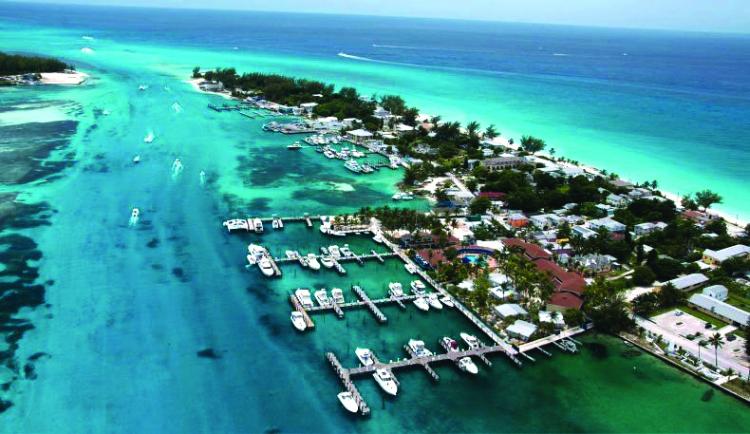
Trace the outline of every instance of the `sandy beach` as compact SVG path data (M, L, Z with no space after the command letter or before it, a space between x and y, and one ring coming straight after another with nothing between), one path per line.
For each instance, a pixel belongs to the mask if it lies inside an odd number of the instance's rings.
M193 78L195 79L186 80L186 82L190 84L196 91L209 94L217 95L229 100L233 99L232 94L225 92L220 92L204 91L198 86L206 80L202 78Z
M84 73L76 71L67 71L65 72L41 73L41 84L65 85L81 85L89 76Z

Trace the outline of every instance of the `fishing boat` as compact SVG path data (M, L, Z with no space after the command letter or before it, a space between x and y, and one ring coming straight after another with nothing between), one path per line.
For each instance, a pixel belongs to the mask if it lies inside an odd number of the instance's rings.
M258 261L258 265L263 275L269 277L274 276L275 272L270 259L265 255Z
M155 137L153 133L154 132L148 132L148 134L144 137L143 141L146 143L152 143Z
M355 349L355 354L363 366L369 366L374 364L375 362L373 358L372 353L369 349L365 348L359 348L359 347Z
M396 282L393 282L389 283L389 293L390 293L392 297L399 298L404 296L404 292L401 283Z
M444 337L440 340L447 349L447 351L452 352L456 352L460 351L460 349L457 341L449 337Z
M266 255L267 251L264 247L254 244L250 244L248 247L248 251L247 260L250 265L256 265L260 259Z
M412 293L416 295L424 295L426 292L426 287L422 281L420 280L413 280L415 281L411 281L410 285L412 290Z
M475 375L478 373L478 368L469 356L461 358L458 362L458 367L463 371Z
M139 164L141 160L141 156L139 155L135 155L132 160L133 163L135 164Z
M375 380L382 389L389 395L396 396L398 392L398 388L397 384L392 376L388 370L379 367L373 375Z
M469 347L471 349L478 349L481 345L480 341L475 336L461 331L460 336L466 343Z
M410 263L405 263L405 268L410 274L414 274L417 272L417 268L414 264Z
M300 142L298 141L294 142L294 143L287 146L287 149L292 150L298 150L302 148L302 146Z
M453 308L455 305L452 299L448 296L444 296L440 298L441 303L446 306L450 308Z
M313 307L314 305L312 301L311 295L309 289L300 288L295 291L295 295L297 299L303 307L303 308L308 309Z
M319 270L321 266L316 257L313 253L309 253L307 256L307 260L309 268L315 271Z
M307 326L302 313L297 311L293 311L291 312L291 316L290 318L293 325L298 331L304 331L307 327Z
M433 355L433 353L425 347L424 341L419 340L409 339L408 345L417 357L428 357Z
M431 307L440 310L444 307L443 306L439 299L437 294L436 293L432 293L427 296L427 300Z
M359 406L354 396L351 392L345 391L347 392L340 392L337 396L340 402L344 408L348 411L352 413L357 413L359 410Z
M322 288L322 289L315 291L314 296L318 303L321 307L327 307L331 305L331 301L328 296L326 289Z
M340 288L333 288L331 291L331 296L333 300L333 302L340 305L345 303L344 295L343 294L343 290Z
M419 309L423 311L428 311L430 307L427 301L422 297L418 297L413 300L413 304Z

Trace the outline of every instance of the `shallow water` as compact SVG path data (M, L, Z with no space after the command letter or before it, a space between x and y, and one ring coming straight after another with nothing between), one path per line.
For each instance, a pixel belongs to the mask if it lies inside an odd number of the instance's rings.
M175 48L155 43L116 42L113 34L82 41L80 32L3 25L0 41L7 48L47 47L43 53L71 58L93 77L89 84L76 88L42 87L0 90L0 122L29 126L28 122L76 121L76 129L57 153L69 156L75 164L38 182L2 186L5 191L20 191L25 203L50 203L49 225L12 230L35 239L42 257L31 262L39 268L38 284L45 283L45 305L19 313L35 325L23 338L14 359L33 368L34 376L21 373L0 396L14 405L0 415L2 432L168 432L191 431L252 432L269 430L331 432L466 431L741 431L750 424L747 408L719 392L707 403L700 399L708 387L648 356L624 357L624 345L610 338L589 336L585 341L600 342L608 355L586 348L579 357L556 353L518 370L498 357L475 378L467 378L450 365L436 367L442 379L435 385L420 371L398 373L403 388L396 399L384 399L372 380L357 381L374 414L367 420L346 416L334 397L340 388L322 356L334 350L345 364L353 366L355 346L370 346L384 359L402 358L401 345L416 336L437 350L437 339L472 327L454 311L420 313L413 306L384 308L389 324L379 326L367 311L348 312L344 320L316 314L316 331L299 335L290 327L287 295L297 287L342 287L351 299L350 284L359 284L373 295L384 294L390 280L407 284L410 278L399 262L348 264L346 277L324 269L316 274L293 265L284 266L284 279L266 280L244 266L245 244L260 240L279 256L288 248L315 252L319 246L338 242L300 224L288 224L284 231L227 235L220 222L228 217L252 215L349 212L366 205L388 204L401 173L388 170L369 176L358 176L307 148L293 153L285 148L294 138L261 132L259 120L249 120L235 113L215 113L205 106L221 99L197 93L183 81L194 63L252 65L262 69L283 67L293 71L328 71L322 78L337 74L339 63L296 62L289 58L207 52L202 48ZM355 251L380 248L363 237L346 239ZM19 112L18 101L40 101L44 111ZM342 69L354 81L365 80L372 71ZM137 225L127 226L132 207L142 211ZM185 167L176 178L170 171L176 157ZM199 357L198 352L211 348L218 358ZM152 144L142 140L150 130L156 135ZM93 55L79 51L86 44L94 48ZM143 158L137 167L130 162L137 153ZM206 185L200 184L200 171L207 172ZM32 357L42 350L50 357Z

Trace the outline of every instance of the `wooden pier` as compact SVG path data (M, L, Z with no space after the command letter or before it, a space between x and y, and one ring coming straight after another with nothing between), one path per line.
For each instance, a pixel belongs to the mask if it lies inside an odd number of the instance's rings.
M431 356L423 357L419 357L413 350L409 345L404 345L404 349L409 355L413 360L418 360L421 365L434 381L439 381L440 378L438 374L430 367L428 363Z
M351 287L355 293L366 306L369 309L379 322L383 323L387 322L387 317L383 313L364 291L361 287L355 285Z
M290 294L289 300L295 310L301 313L306 324L307 328L314 329L314 323L303 306L301 304L298 299L294 294Z
M333 352L326 353L326 357L335 372L345 388L354 398L358 406L359 413L365 416L369 415L370 411L369 407L354 384L351 380L349 374L349 370L343 368Z

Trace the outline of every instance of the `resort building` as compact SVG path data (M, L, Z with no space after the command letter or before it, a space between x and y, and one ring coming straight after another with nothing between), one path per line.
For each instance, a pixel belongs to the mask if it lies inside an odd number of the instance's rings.
M693 294L688 300L689 303L699 310L711 315L736 326L743 326L747 324L750 319L750 314L742 309L735 307L715 298L702 294Z
M683 291L689 291L696 288L705 283L709 280L705 275L698 273L694 273L687 275L683 276L664 282L662 286L669 284L673 285L677 289Z
M503 240L503 244L509 248L518 248L522 250L525 257L529 260L534 261L538 259L549 259L553 256L551 254L541 247L535 244L529 243L517 238L511 238Z
M491 158L486 159L482 161L482 165L490 171L500 171L514 168L525 164L526 162L524 158L507 154L504 154L499 157Z
M750 254L750 247L739 244L716 251L708 249L704 250L702 257L703 257L703 262L710 265L718 265L729 259L735 258L748 257Z
M722 285L713 285L703 289L702 293L707 296L714 298L721 301L725 301L728 297L728 288Z
M526 317L528 314L528 312L518 304L508 303L506 304L498 305L493 308L495 312L501 319L505 319L513 317Z
M354 129L356 130L346 131L346 138L354 143L358 144L362 144L368 140L373 138L373 133L363 129Z
M558 312L553 312L541 310L538 314L540 323L550 323L554 325L556 329L561 329L565 327L565 322L562 313Z
M211 92L220 92L224 90L223 82L217 81L209 81L207 80L200 83L199 87L202 91Z
M519 340L528 341L531 337L537 330L537 326L532 323L522 320L517 320L512 324L505 329L509 336L519 339Z

